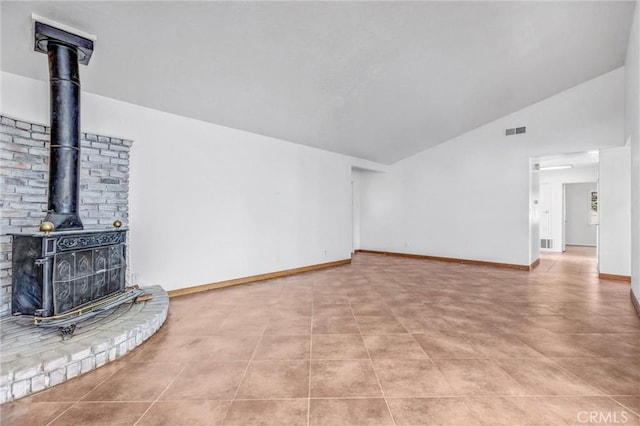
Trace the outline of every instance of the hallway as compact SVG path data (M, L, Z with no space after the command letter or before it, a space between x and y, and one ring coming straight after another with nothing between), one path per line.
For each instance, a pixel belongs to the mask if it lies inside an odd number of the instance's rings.
M564 273L568 275L576 275L595 278L598 278L597 257L597 247L566 245L566 251L562 253L540 251L540 265L535 269L538 271L556 273Z
M592 251L572 246L565 254L542 254L540 266L530 272L357 253L351 265L252 284L173 298L167 323L148 342L120 360L57 387L1 407L3 425L82 425L105 424L140 425L418 425L521 425L606 424L611 423L640 424L640 322L629 300L629 284L598 279Z

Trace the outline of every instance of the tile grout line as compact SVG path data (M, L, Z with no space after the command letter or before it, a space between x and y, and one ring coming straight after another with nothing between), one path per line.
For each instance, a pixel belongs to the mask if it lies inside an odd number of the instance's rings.
M488 357L485 359L487 360L495 367L505 375L509 379L514 383L520 387L523 391L527 391L524 385L518 381L510 374L499 365L498 366L497 359L492 358Z
M555 361L554 358L548 357L545 359L547 359L564 372L569 374L572 376L576 377L579 381L583 383L589 387L601 393L601 396L608 396L608 393L598 387L600 386L593 385L581 377L571 371L565 367L561 364ZM597 357L594 359L600 359L603 357ZM583 359L578 357L577 359Z
M358 323L352 307L350 302L348 299L349 306L360 335L361 340L369 358L369 361L378 385L381 392L382 398L384 401L394 426L397 424L389 406L384 390L382 386L374 365L373 360L371 356L368 348L365 342L363 337L362 332Z
M409 333L409 330L401 323L402 325L407 331L414 341L423 352L431 364L448 385L453 394L454 388L449 380L440 369L432 358L428 354L426 350L420 344L412 333ZM465 333L463 332L462 337L472 348L476 349L474 345L467 339ZM469 413L469 406L463 401L463 403ZM478 351L481 353L486 356L482 351Z
M450 381L438 366L434 360L429 357L430 361L438 372L443 378L451 390L453 395L454 391L454 387L452 386ZM468 406L465 403L465 408L466 406L468 410Z
M471 415L473 411L469 404L466 400L473 398L494 398L498 397L503 398L518 397L507 393L506 395L459 395L458 398L461 398L463 404ZM523 389L525 387L517 381L510 375L496 364L493 359L487 356L483 353L485 352L479 351L485 355L485 358L480 358L480 359L488 361L501 371L511 380ZM452 391L454 391L454 388L446 377L440 370L438 366L432 361L436 368L442 375L449 385ZM471 346L475 348L471 342L467 340L465 336L463 336ZM513 403L514 402L508 401L517 408L521 408ZM531 396L522 395L519 397L529 397Z
M233 404L236 399L250 366L264 336L267 327L264 327L262 333L259 338L254 349L241 378L234 394L223 418L222 419L221 424L224 424ZM269 321L272 319L270 317Z
M78 404L82 399L84 397L101 385L106 381L117 373L120 369L124 368L124 365L115 371L97 384L88 391L81 396L75 401L71 403L69 407L64 410L57 416L47 423L47 426L51 425L55 421L72 408L73 406ZM97 369L89 371L91 372L97 370ZM51 386L48 390L53 389ZM108 362L105 366L109 365ZM79 375L78 378L83 375ZM117 360L113 363L118 362ZM60 401L63 402L65 401Z
M627 405L615 399L615 397L611 395L606 395L606 397L607 397L619 405L627 409L636 416L640 417L640 411L639 409L631 408Z
M309 371L308 384L307 407L307 426L310 426L310 413L311 391L312 364L313 356L313 347L312 343L313 339L314 312L314 299L312 291L311 302L311 316L310 320L309 345ZM313 289L313 283L312 286Z
M139 417L133 425L134 426L138 425L138 424L142 418L146 415L162 396L181 374L183 373L187 366L186 363L184 364L180 370L175 376L168 384L165 388L151 403L147 408Z
M540 398L580 398L587 397L592 398L609 396L610 395L594 394L577 395L573 394L560 394L556 395L546 394L529 394L523 395L501 394L488 394L484 395L464 394L431 395L419 396L388 396L385 398L390 400L413 398L414 399L437 399L446 398L450 399L463 398L475 399L492 398L512 398L517 399ZM234 401L294 401L308 399L303 397L296 398L278 397L276 398L238 398ZM366 399L383 399L379 397L367 396L328 396L324 397L319 396L312 398L320 400L349 399L353 400ZM193 401L232 401L228 399L213 400L203 399L197 399ZM149 401L110 401L114 403L143 402ZM180 402L185 400L175 399L165 400L166 401ZM89 403L100 403L101 401L86 402ZM631 397L636 395L627 395Z

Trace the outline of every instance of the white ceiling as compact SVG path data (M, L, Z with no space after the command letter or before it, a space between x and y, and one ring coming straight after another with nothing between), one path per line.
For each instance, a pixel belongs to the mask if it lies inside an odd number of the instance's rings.
M33 52L30 16L32 12L98 36L95 53L88 67L82 67L82 89L101 95L218 124L388 164L418 152L623 65L634 2L232 2L2 2L2 70L46 81L47 75L46 56Z

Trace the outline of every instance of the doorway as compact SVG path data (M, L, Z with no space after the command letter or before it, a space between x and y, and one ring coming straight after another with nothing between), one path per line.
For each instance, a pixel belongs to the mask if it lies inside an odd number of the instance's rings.
M533 160L538 163L539 193L538 205L539 225L540 251L548 253L564 253L567 245L583 246L597 248L598 242L597 207L599 163L599 151L589 151L580 153L565 154L543 157L539 157ZM592 214L592 201L596 209L596 214Z
M564 202L565 208L564 231L564 237L565 245L580 246L597 247L598 232L597 227L597 216L593 215L592 205L594 198L597 206L597 182L587 182L583 183L568 183L564 184Z

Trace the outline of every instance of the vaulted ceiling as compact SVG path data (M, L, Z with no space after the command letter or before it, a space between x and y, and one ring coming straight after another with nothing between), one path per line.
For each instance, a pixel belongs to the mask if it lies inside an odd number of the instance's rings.
M2 1L1 70L41 80L47 80L46 57L33 51L30 15L34 13L98 36L94 55L88 67L82 67L82 89L93 93L197 119L388 164L408 156L624 65L624 61L634 2L554 2L304 2L119 2L54 2Z

